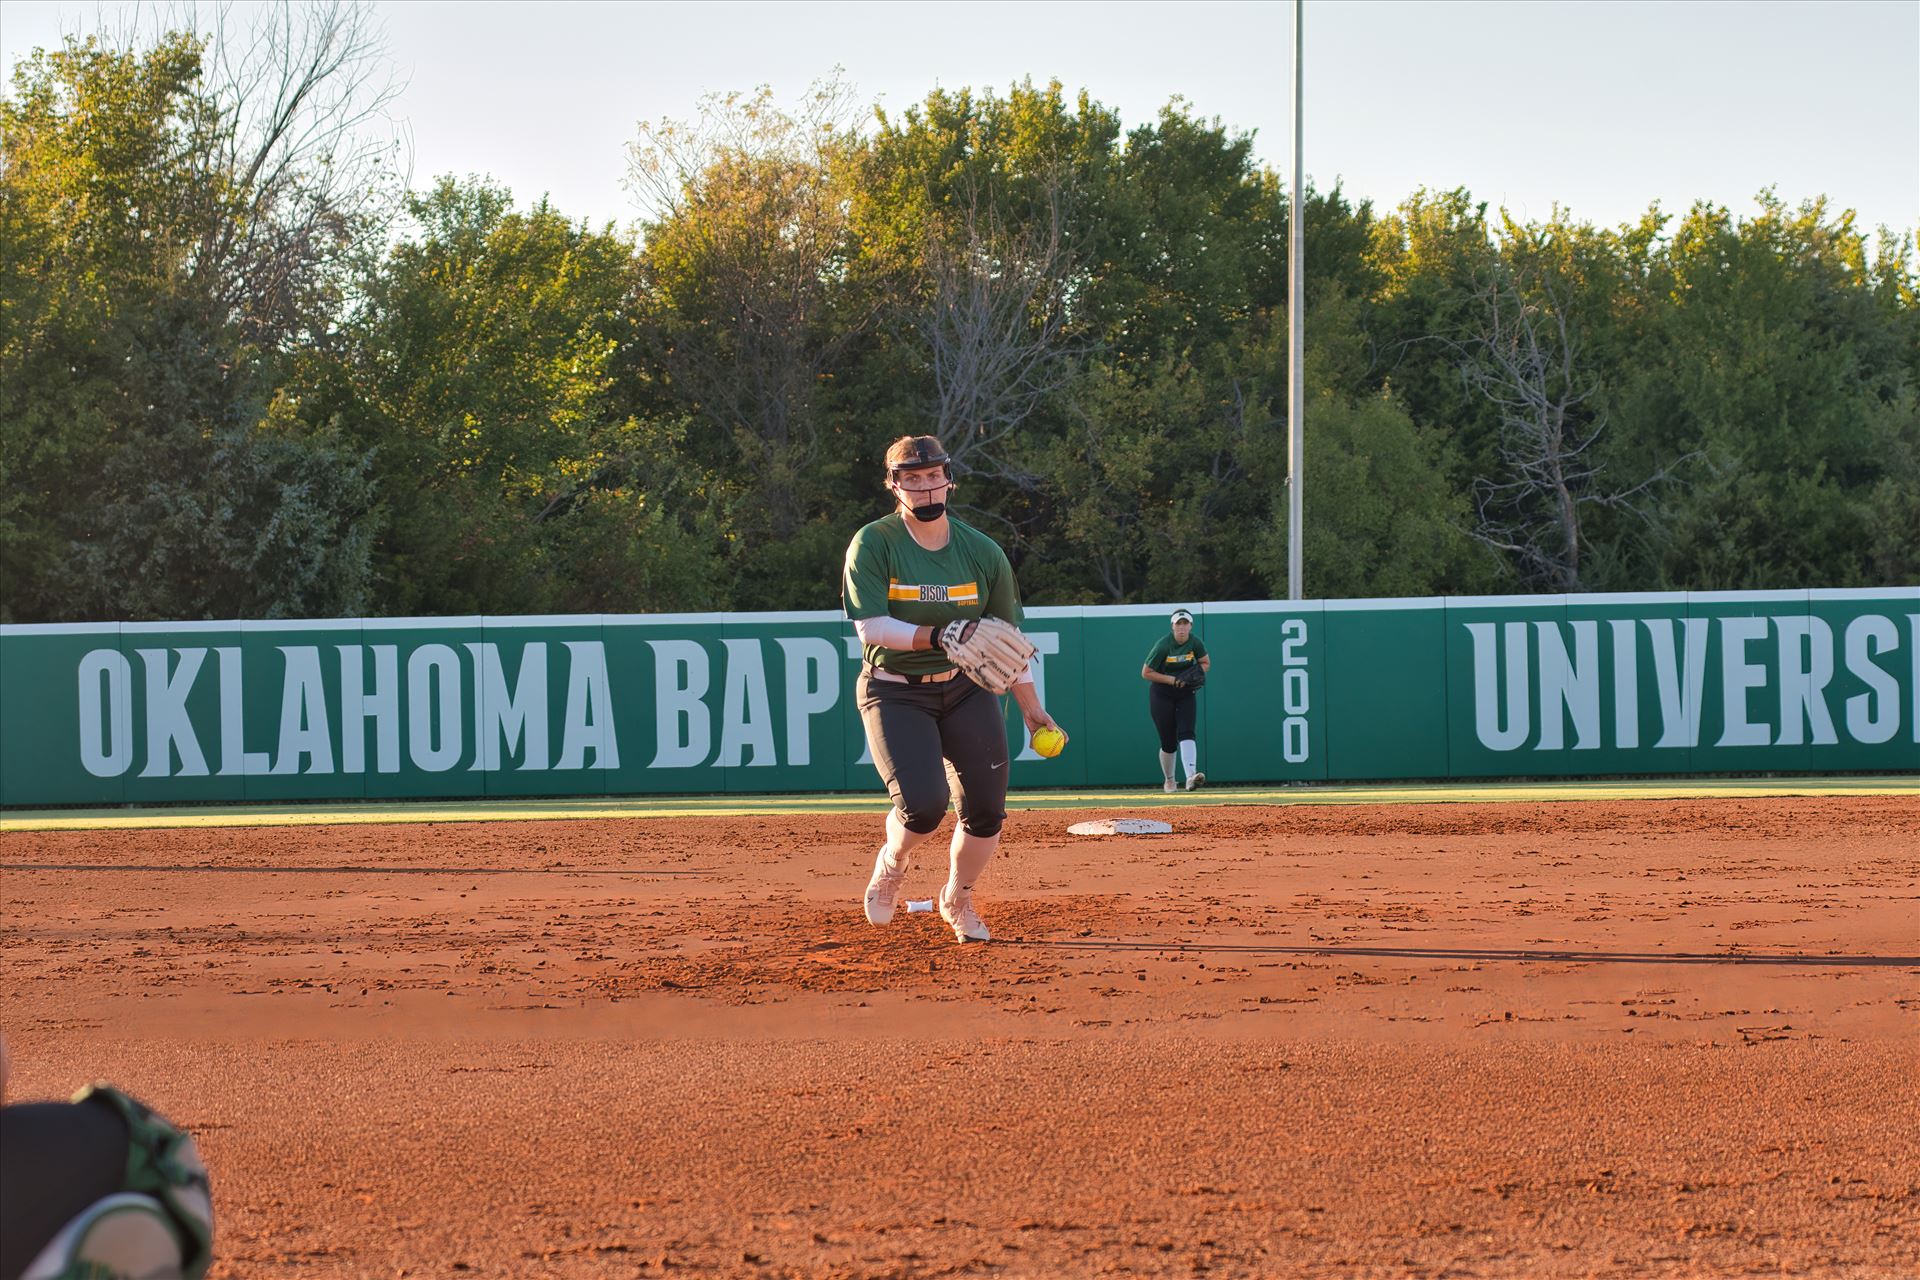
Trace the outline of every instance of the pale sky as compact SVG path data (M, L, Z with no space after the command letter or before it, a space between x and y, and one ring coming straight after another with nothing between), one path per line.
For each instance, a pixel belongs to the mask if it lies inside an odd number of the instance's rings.
M1717 3L1559 0L1307 0L1305 154L1311 179L1388 208L1419 187L1464 187L1525 219L1546 218L1555 203L1604 226L1635 220L1652 200L1676 216L1702 198L1747 214L1764 186L1793 204L1818 194L1858 212L1861 224L1912 232L1920 220L1920 0L1721 0ZM1118 110L1127 127L1148 121L1176 94L1202 115L1256 134L1256 154L1284 173L1291 140L1291 4L1267 3L542 3L442 3L378 2L396 75L406 86L394 109L411 137L417 186L444 172L491 174L524 205L546 192L564 214L626 224L639 212L620 183L639 119L690 118L702 94L770 85L785 104L838 65L861 96L897 113L933 89L1056 79ZM113 6L9 0L0 5L0 51L9 69L26 50L93 27Z

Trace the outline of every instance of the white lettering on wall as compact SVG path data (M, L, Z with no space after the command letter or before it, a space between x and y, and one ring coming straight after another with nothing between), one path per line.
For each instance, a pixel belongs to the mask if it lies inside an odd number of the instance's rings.
M1644 619L1654 662L1656 687L1662 720L1662 734L1655 746L1661 748L1691 748L1698 745L1710 624L1710 620L1689 618L1683 621L1684 661L1676 650L1673 619Z
M830 710L837 705L840 693L839 668L831 642L817 637L783 637L778 640L784 654L784 671L787 753L786 764L793 766L805 766L811 763L811 717Z
M776 765L774 737L767 684L760 641L749 638L728 638L721 641L727 650L721 745L716 764L721 767L741 767L746 747L753 748L744 763L750 767Z
M243 655L240 647L221 647L216 650L219 664L221 756L221 776L259 776L269 772L271 757L267 752L247 752L244 748L244 718Z
M1898 650L1899 632L1892 619L1869 614L1856 617L1848 626L1844 635L1845 658L1848 671L1868 687L1870 692L1850 696L1845 702L1845 718L1851 739L1863 744L1877 744L1889 741L1898 731L1901 713L1899 681L1874 661L1875 655Z
M1910 690L1911 704L1909 718L1912 740L1920 745L1920 614L1909 614L1910 653L1912 666Z
M1748 646L1767 637L1770 619L1763 617L1720 618L1723 697L1723 731L1716 746L1765 746L1770 742L1769 726L1749 719L1751 691L1764 684L1767 672L1764 664L1748 661Z
M444 772L455 767L463 753L464 735L459 656L455 650L444 644L425 644L414 650L407 663L409 756L417 767L430 772Z
M207 652L205 648L186 648L175 651L161 648L136 650L146 668L146 725L147 759L141 777L207 776L209 770L192 726L186 703ZM182 766L176 775L172 772L173 754L177 745ZM178 652L180 660L169 676L169 652Z
M1637 631L1634 620L1616 619L1609 622L1612 637L1615 717L1615 745L1625 750L1640 746L1639 730L1639 707Z
M711 682L708 654L698 642L683 640L649 641L655 660L656 753L650 768L692 768L705 762L711 746L711 723L703 700Z
M375 722L377 771L382 774L398 773L400 767L399 750L400 717L397 645L365 646L373 655L374 683L371 693L367 690L364 674L363 645L337 645L341 677L342 771L349 773L365 772L366 719L372 718Z
M330 724L326 708L319 652L317 646L279 646L285 661L285 675L282 687L279 742L272 774L289 775L303 772L300 766L301 756L307 756L309 763L304 773L330 773L334 771Z
M598 641L566 641L570 662L561 756L557 769L585 769L587 750L593 751L593 768L618 769L620 762L604 644Z
M1280 723L1281 756L1284 762L1291 764L1305 763L1310 759L1312 735L1308 715L1311 708L1310 656L1306 651L1308 639L1308 621L1302 617L1285 620L1281 628L1281 707L1284 717Z
M1473 642L1476 735L1483 745L1494 751L1512 751L1525 744L1531 732L1527 623L1510 621L1497 629L1504 633L1506 674L1505 689L1505 723L1501 717L1496 625L1491 623L1466 623Z
M83 767L95 777L118 777L129 768L132 760L132 666L118 649L94 649L85 654L78 666L79 747Z
M1804 732L1810 724L1813 745L1832 745L1838 741L1824 691L1834 675L1833 633L1830 625L1823 619L1803 615L1774 618L1774 625L1778 631L1780 716L1776 745L1802 745L1806 740Z
M1559 623L1548 621L1535 622L1539 650L1540 674L1541 729L1538 750L1564 750L1564 720L1569 713L1574 721L1576 738L1573 749L1584 750L1600 748L1600 671L1597 622L1589 620L1569 622L1574 638L1574 657L1569 658Z
M530 642L523 646L516 685L510 693L496 643L467 643L475 661L477 751L471 771L499 771L505 752L513 752L524 740L524 771L545 771L550 761L547 686L547 650L545 642Z

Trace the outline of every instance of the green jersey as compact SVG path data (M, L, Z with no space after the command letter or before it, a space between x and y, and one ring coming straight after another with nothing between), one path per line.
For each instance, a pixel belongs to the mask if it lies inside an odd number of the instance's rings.
M1161 637L1149 652L1144 664L1147 668L1160 674L1177 675L1181 671L1199 663L1207 654L1206 648L1197 635L1190 633L1185 645L1177 645L1171 633Z
M861 528L848 545L843 576L843 604L848 617L854 620L890 616L916 626L941 626L954 620L994 616L1018 627L1023 618L1013 571L1002 549L988 536L949 515L950 538L946 546L933 552L916 543L898 511ZM867 644L862 655L870 665L900 674L925 675L947 671L954 665L938 650L901 650Z

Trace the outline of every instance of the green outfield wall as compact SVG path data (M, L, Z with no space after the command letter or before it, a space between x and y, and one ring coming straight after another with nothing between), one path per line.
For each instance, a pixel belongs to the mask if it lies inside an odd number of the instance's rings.
M864 790L877 786L853 699L859 648L844 617L826 612L0 626L0 805ZM1214 663L1198 717L1203 767L1215 783L1749 772L1920 771L1920 588L1860 590L1189 604ZM1140 667L1172 605L1031 609L1026 630L1040 648L1038 675L1046 705L1074 739L1057 760L1037 757L1007 699L1015 787L1156 784L1160 775Z

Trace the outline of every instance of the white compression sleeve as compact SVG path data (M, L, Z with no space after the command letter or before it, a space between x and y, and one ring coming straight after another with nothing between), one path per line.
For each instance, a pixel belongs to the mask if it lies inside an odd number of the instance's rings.
M854 624L858 635L863 644L902 650L912 650L919 627L888 615L854 620Z
M897 808L889 810L885 822L887 839L884 851L888 862L895 868L910 866L910 855L913 848L930 836L932 832L920 833L909 830L905 825Z
M949 887L956 895L970 892L992 858L1001 840L1000 833L987 837L971 835L962 825L957 827L950 842L950 868Z

